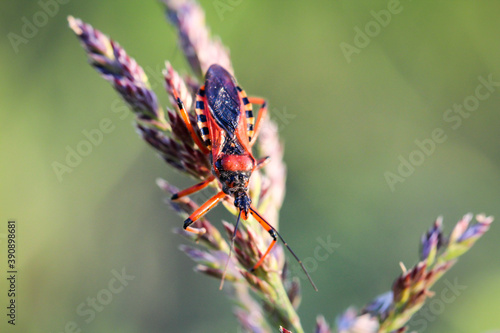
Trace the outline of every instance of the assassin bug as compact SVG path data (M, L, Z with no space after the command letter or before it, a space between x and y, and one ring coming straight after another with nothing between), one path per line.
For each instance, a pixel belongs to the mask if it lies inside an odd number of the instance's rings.
M171 199L175 200L206 188L211 182L217 179L222 189L202 205L184 221L184 230L198 234L204 234L203 229L190 226L227 196L234 198L234 205L239 211L230 247L232 251L240 217L246 221L251 214L271 236L272 240L266 251L250 271L257 269L263 262L279 238L298 262L315 290L317 289L303 264L275 228L268 223L259 213L252 204L248 192L248 187L251 174L265 165L269 159L265 158L256 160L252 154L251 148L255 142L267 111L267 103L263 98L250 97L238 86L234 78L220 65L214 64L207 71L205 78L205 83L199 90L196 97L196 103L197 127L201 134L201 141L190 121L188 114L177 92L173 88L173 93L181 116L187 127L195 143L203 153L209 154L212 167L212 175L205 180L173 195ZM252 104L261 105L256 121L253 115ZM224 279L223 275L221 286Z

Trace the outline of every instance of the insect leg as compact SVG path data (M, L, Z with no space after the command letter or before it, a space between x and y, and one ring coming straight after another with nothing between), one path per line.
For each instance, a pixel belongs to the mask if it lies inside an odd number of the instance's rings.
M306 275L313 288L317 291L318 290L312 279L305 268L302 262L289 246L282 236L278 233L276 229L269 224L256 210L254 206L250 206L250 211L251 215L259 222L264 229L270 233L273 238L273 240L263 256L252 269L252 271L258 268L262 263L264 259L268 254L272 248L275 244L277 240L276 235L286 247L299 264Z
M184 222L183 228L188 231L200 234L199 229L190 227L190 225L200 218L219 203L220 200L222 199L227 195L222 191L221 191L215 195L207 201L194 212Z
M184 107L184 105L177 92L175 88L171 88L178 107L180 115L184 122L191 136L196 144L203 153L208 154L209 150L207 148L201 141L199 137L195 131L192 125L188 114Z
M257 138L264 118L267 113L267 102L265 99L257 97L248 97L248 100L253 104L259 104L261 105L254 128L254 130L252 138L250 142L250 146L254 144Z
M265 230L269 232L269 233L273 239L267 250L266 250L264 254L260 259L253 267L250 271L253 271L259 267L260 267L266 257L274 246L277 240L275 229L266 221L260 215L255 209L252 205L250 209L250 214L258 221Z
M203 189L209 185L215 178L215 176L211 175L205 180L186 189L174 194L171 198L171 200L176 200L183 197L199 191Z
M271 159L270 156L265 156L267 157L262 158L257 161L257 164L255 170L259 170L260 169L269 163Z

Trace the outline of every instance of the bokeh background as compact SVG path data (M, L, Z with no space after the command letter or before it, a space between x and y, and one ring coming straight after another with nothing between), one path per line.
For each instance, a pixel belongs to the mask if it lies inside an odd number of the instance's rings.
M286 145L285 158L289 171L286 201L281 211L281 230L301 258L313 257L320 236L340 246L311 272L321 292L316 293L303 282L303 301L299 311L305 329L311 333L316 314L324 314L330 323L351 304L360 307L389 288L400 271L400 260L410 267L417 261L418 239L438 215L443 215L447 232L464 213L485 213L500 217L500 86L495 89L456 129L443 118L448 109L474 95L481 76L500 83L499 2L437 2L402 0L388 23L370 38L369 44L347 59L340 46L342 42L355 46L356 27L362 30L375 18L370 14L387 8L391 1L339 1L289 2L202 0L211 29L230 48L236 76L248 93L269 98L271 115L281 126L280 133ZM19 220L19 272L18 326L8 327L2 310L0 332L71 332L73 322L84 332L239 332L230 304L218 289L219 282L192 272L193 263L177 249L185 241L170 231L183 222L163 202L165 195L155 186L156 177L164 177L182 188L194 182L168 168L139 138L132 126L133 117L117 107L115 91L90 68L76 38L67 27L66 15L78 16L113 37L144 67L163 105L168 102L161 83L161 69L168 58L180 72L188 71L173 28L165 21L161 3L154 1L74 0L62 5L26 42L13 47L8 33L23 36L23 26L43 9L37 1L3 1L0 5L0 113L1 152L0 233L5 237L7 218ZM500 327L500 304L499 221L434 288L437 300L426 315L416 314L418 332L486 332ZM103 118L111 119L114 130L59 182L51 164L65 161L68 146L74 149L85 138L81 131L96 129ZM426 140L437 127L447 136L412 174L390 188L384 175L387 171L397 174L401 156L406 159L418 148L414 140ZM115 269L136 277L88 322L76 310L107 287ZM445 280L465 287L452 302L445 303L440 295L447 286ZM210 213L212 222L229 215L222 207ZM0 237L2 270L5 263L5 239ZM6 280L0 278L1 298L4 310Z

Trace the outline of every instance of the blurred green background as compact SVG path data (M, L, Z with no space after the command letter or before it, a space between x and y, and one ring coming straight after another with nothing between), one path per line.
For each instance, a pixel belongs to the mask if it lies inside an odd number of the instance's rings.
M285 143L288 172L287 195L281 213L281 230L301 258L313 257L319 236L341 245L311 273L321 292L316 293L303 280L303 301L299 310L304 328L311 333L316 315L322 313L330 322L350 305L361 306L388 289L400 271L398 261L410 266L416 262L419 237L439 214L444 216L446 232L466 212L500 215L500 87L491 87L493 91L460 120L446 121L447 109L472 101L480 83L479 76L500 83L499 2L402 1L385 26L369 22L392 1L319 1L311 2L227 1L202 1L211 30L230 48L237 79L249 94L268 97L272 117L282 125L280 133ZM163 105L167 104L160 73L167 58L181 73L188 70L172 27L165 22L161 4L155 1L122 1L74 0L60 6L57 12L20 44L11 43L9 32L23 37L24 22L43 19L41 4L35 1L4 1L0 4L1 150L0 232L5 238L7 218L16 218L19 223L19 272L18 326L9 328L2 309L0 331L55 332L71 331L73 322L84 332L238 332L236 319L216 280L192 272L193 263L177 249L185 241L170 231L183 222L163 202L165 196L154 183L161 176L184 188L194 182L168 168L135 134L130 113L117 112L115 91L90 68L76 38L67 27L66 15L78 16L114 38L144 67ZM422 332L483 332L500 327L499 221L434 288L438 295L429 315L417 314L414 328ZM85 138L81 131L97 128L102 118L110 118L114 127L81 163L59 181L51 165L55 161L64 163L68 146L74 149ZM384 173L397 173L401 155L406 160L419 149L414 140L428 140L437 127L447 136L404 181L389 186ZM76 311L90 309L85 303L108 286L113 270L136 277L100 311L82 316ZM446 287L444 280L465 286L454 302L444 303L439 295ZM358 42L358 51L346 57L340 46ZM210 213L212 222L229 215L222 207ZM5 278L0 278L1 308L5 309ZM362 41L355 30L367 28L372 37ZM218 9L221 3L227 6L224 12ZM2 249L2 268L6 259Z

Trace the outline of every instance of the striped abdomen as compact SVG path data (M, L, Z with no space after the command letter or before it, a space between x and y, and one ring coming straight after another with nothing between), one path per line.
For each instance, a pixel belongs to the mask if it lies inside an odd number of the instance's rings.
M244 90L237 86L237 89L243 101L246 118L247 128L247 133L249 141L251 141L254 134L254 127L255 119L253 115L252 105L248 99L248 98Z
M196 97L196 106L195 110L197 117L197 125L201 133L202 139L206 147L210 150L212 145L209 133L209 130L207 122L207 118L205 114L205 104L204 100L205 92L205 88L203 85L199 90L199 91Z

